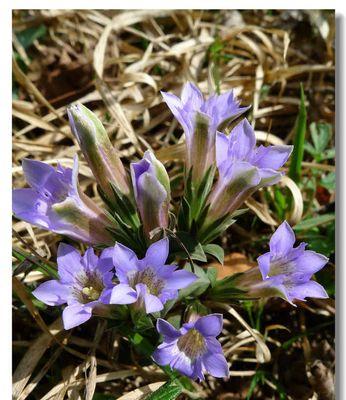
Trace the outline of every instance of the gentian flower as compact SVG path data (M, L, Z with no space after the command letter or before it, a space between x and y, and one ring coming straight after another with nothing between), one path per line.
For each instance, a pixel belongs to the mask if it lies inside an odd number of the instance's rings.
M256 140L254 131L247 119L243 119L240 123L235 126L228 136L220 132L217 133L216 142L216 161L219 173L219 177L216 186L210 196L209 202L211 206L207 220L214 221L227 214L231 214L240 207L243 202L257 190L262 187L273 185L279 181L283 173L277 170L288 160L294 146L283 145L269 146L268 147L262 146L256 147Z
M129 304L137 302L135 306L144 309L148 314L162 310L167 301L177 298L179 289L185 288L195 281L197 277L192 273L185 270L177 270L177 265L166 265L169 249L169 240L165 238L152 244L148 249L144 258L139 260L134 252L125 246L117 243L114 248L113 259L117 276L120 282L118 285L113 288L110 301L111 304Z
M111 257L112 249L105 249L98 258L92 248L88 248L83 256L73 247L63 243L59 245L57 258L59 279L46 281L40 285L33 291L33 295L38 299L48 305L53 306L57 306L67 303L62 315L63 323L65 329L70 329L83 323L90 319L93 313L100 315L107 315L108 305L112 287L114 286L112 279L114 275L111 271L113 267L112 256Z
M329 259L323 255L309 250L305 250L307 243L300 243L298 247L293 247L295 240L295 236L292 229L285 220L277 229L272 236L269 243L270 251L257 258L258 267L251 270L239 276L236 283L237 287L246 291L248 297L266 297L279 296L291 303L295 300L305 300L306 297L321 298L327 298L328 296L325 290L320 284L315 281L311 280L312 275L324 267Z
M111 223L99 207L78 188L78 159L75 155L73 170L59 165L55 168L43 162L27 159L23 160L22 165L25 177L31 188L15 189L13 193L13 211L16 217L42 228L91 244L113 244L114 240L106 229Z
M203 380L205 371L206 372L217 378L228 377L229 373L227 362L223 354L222 347L216 337L221 333L223 322L222 314L211 314L199 318L192 322L184 323L179 330L175 329L171 324L162 319L157 319L157 329L159 333L163 335L163 343L159 345L152 356L155 362L163 366L169 365L176 370L192 379L196 379Z
M67 111L72 132L76 138L83 153L97 181L105 195L112 201L114 198L114 193L110 183L112 183L122 193L128 195L130 192L130 188L127 174L120 158L112 144L104 127L95 114L82 104L76 104L68 107Z
M162 163L158 161L152 152L146 151L143 158L139 162L131 163L131 173L134 193L136 202L141 218L143 225L144 231L148 237L151 231L158 227L167 228L169 221L170 185L169 177Z
M181 99L170 93L161 92L164 100L172 112L175 117L182 126L185 134L187 154L186 166L188 173L193 166L192 173L192 179L195 181L200 181L210 166L214 165L215 159L215 139L216 131L224 124L234 119L246 111L250 107L239 107L239 103L235 97L232 90L220 95L214 94L207 99L204 98L200 90L191 82L187 82L184 86L181 95Z

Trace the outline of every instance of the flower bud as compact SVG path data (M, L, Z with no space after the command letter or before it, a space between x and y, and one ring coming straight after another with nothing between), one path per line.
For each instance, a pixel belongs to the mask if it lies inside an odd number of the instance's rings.
M124 194L129 194L130 191L127 174L119 156L111 143L107 133L101 122L93 112L92 112L82 104L70 105L67 111L72 131L75 136L84 155L100 187L104 193L111 201L115 198L111 184L118 188Z
M131 174L135 198L136 203L141 217L145 234L149 237L152 230L159 227L164 228L168 227L169 217L168 213L170 200L170 184L169 177L162 163L158 161L152 152L146 151L141 161L131 164Z

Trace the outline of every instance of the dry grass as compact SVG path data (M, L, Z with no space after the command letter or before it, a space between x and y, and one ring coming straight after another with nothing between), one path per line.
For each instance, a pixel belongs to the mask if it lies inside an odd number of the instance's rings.
M299 103L299 84L303 81L311 121L323 120L334 125L334 13L284 11L272 13L264 11L188 11L150 10L125 12L86 10L74 11L52 10L33 11L14 11L13 20L15 57L13 64L15 98L13 102L13 186L18 187L25 185L20 162L25 156L71 167L73 154L80 153L80 185L92 197L98 199L95 181L70 131L66 116L66 105L76 101L84 103L101 117L114 144L119 149L126 166L148 148L152 148L165 163L172 178L181 174L181 160L184 156L182 131L161 99L160 90L171 91L178 94L183 83L188 80L194 81L204 91L234 89L244 105L253 104L250 118L257 132L258 141L274 143L291 142ZM60 333L59 321L47 326L22 286L40 279L40 273L18 274L14 290L34 317L38 325L33 325L25 310L15 308L15 357L17 368L14 377L14 399L92 399L96 387L96 393L112 393L112 399L127 391L150 384L145 390L159 386L152 383L164 380L164 376L154 367L139 367L134 354L125 366L118 363L120 339L99 325L95 332L90 325L85 333L75 337L77 332ZM226 320L222 340L231 364L241 365L241 370L231 369L231 377L248 377L254 374L259 363L269 359L267 346L252 329L243 331L241 317L235 322L232 310L232 319ZM37 229L22 221L15 221L13 227L18 234L14 239L14 245L53 261L60 238L56 235ZM205 384L196 386L198 391L187 395L203 398L244 399L247 386L236 381L235 391L211 378ZM278 219L262 194L246 204L265 225L275 226ZM282 182L293 194L294 206L287 218L294 224L302 218L304 195L294 182L287 177ZM18 38L24 30L45 26L46 33L26 49ZM334 165L304 160L303 173L307 176L311 167L334 171ZM47 379L55 363L62 359L60 380ZM267 336L266 341L276 348L281 346L279 339ZM312 309L331 314L323 303ZM142 399L143 392L135 392L129 399ZM276 328L267 326L268 331L285 328L278 324Z

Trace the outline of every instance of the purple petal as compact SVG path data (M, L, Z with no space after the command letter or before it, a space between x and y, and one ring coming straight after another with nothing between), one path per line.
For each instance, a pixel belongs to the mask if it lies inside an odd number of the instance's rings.
M228 377L229 373L229 370L226 359L222 353L213 353L207 352L202 358L202 360L205 370L211 375L218 378L227 377Z
M49 280L39 285L32 293L35 297L44 303L51 306L55 306L63 304L67 302L67 299L70 293L69 287L63 284L56 280Z
M193 379L194 377L194 367L192 364L191 359L186 356L183 352L179 352L170 364L172 368L176 369L178 371L184 375L189 377Z
M145 264L149 266L159 267L165 264L166 261L168 257L169 249L169 240L168 238L164 238L152 244L148 249L146 253L145 260Z
M181 100L184 105L188 105L194 108L192 109L199 110L200 109L204 101L203 95L196 85L190 82L188 82L184 85L181 96Z
M128 285L126 284L117 284L112 290L112 292L110 300L110 304L130 304L136 302L138 297L137 292Z
M38 190L40 190L53 176L53 180L56 173L55 169L50 165L43 162L30 159L22 159L22 166L26 180L30 186Z
M181 333L168 322L160 318L158 318L156 326L158 332L164 336L164 341L168 341L165 339L176 339L181 336Z
M57 255L58 271L60 279L64 283L69 283L74 282L75 274L79 272L83 268L81 262L81 256L79 252L72 246L64 243L60 243L58 249Z
M99 257L97 266L100 271L104 273L111 270L114 267L113 260L114 247L110 247L105 249L101 252L101 253L100 257Z
M62 317L65 331L66 330L71 329L85 322L91 318L92 314L92 308L78 303L76 303L66 307L63 312Z
M45 201L42 197L36 190L28 188L22 189L14 189L12 193L12 208L14 213L16 217L21 219L32 224L40 227L45 229L49 229L49 223L48 219L46 215L48 207L47 201Z
M217 131L216 138L216 163L219 170L222 169L222 164L228 159L228 155L229 139L224 133L218 132Z
M324 288L318 283L314 281L310 281L303 284L297 285L295 285L288 289L288 293L290 298L294 299L303 300L307 297L316 298L327 298L329 297Z
M164 306L158 297L153 295L148 292L147 287L145 284L138 284L136 285L136 289L138 296L139 300L144 302L145 309L147 314L160 311L162 310Z
M158 364L162 366L164 366L170 364L175 356L176 356L176 350L177 350L175 342L168 344L164 343L159 346L158 347L154 352L152 355L153 360Z
M230 139L236 144L232 148L232 156L239 160L247 161L255 147L256 141L254 130L246 118L245 118L237 125L236 125L230 133Z
M197 276L191 272L184 270L180 270L172 273L172 274L167 281L165 288L166 289L171 290L175 290L184 288L188 286L194 282L197 278Z
M127 282L126 273L138 269L138 259L136 255L132 250L121 244L117 243L114 247L113 260L114 265L116 269L116 273L121 282Z
M274 171L276 170L265 168L267 169L259 169L259 171L261 179L260 184L262 187L274 185L280 181L283 174L282 172Z
M253 161L255 165L261 168L267 168L276 170L280 168L288 159L293 150L293 146L283 145L279 145L275 146L270 146L266 147L262 146L259 146L255 155Z
M216 314L212 314L205 316L204 316L198 319L195 324L195 329L197 329L202 335L206 337L209 336L214 336L212 337L218 336L221 332L223 324L223 316L222 314L214 313Z
M268 252L262 255L257 258L258 266L259 268L263 279L265 279L268 277L270 270L270 264L271 254L272 253Z
M98 257L96 256L92 247L89 247L85 252L82 258L82 261L83 265L87 270L92 271L95 269L98 263Z
M279 255L286 255L290 251L291 251L295 242L295 236L293 231L289 224L285 220L277 229L272 236L269 243L270 250L272 254Z
M187 119L185 114L182 110L182 106L183 106L179 98L176 96L170 93L161 92L161 94L164 100L174 116L182 126L185 132L185 134L191 130L191 124L189 120Z
M310 276L324 267L328 261L328 258L321 254L310 250L305 251L298 257L293 261L296 267L296 271L304 273L309 274Z

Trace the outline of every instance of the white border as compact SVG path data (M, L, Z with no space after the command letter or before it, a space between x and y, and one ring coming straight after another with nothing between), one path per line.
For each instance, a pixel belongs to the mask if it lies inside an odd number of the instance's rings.
M122 9L124 1L110 0L85 1L79 0L13 0L2 0L0 4L0 31L1 35L0 46L0 148L0 169L1 173L0 200L0 253L1 257L0 268L0 316L1 320L0 343L0 376L1 400L11 399L11 250L11 99L12 95L11 82L11 9L84 9L88 8L103 9ZM242 0L240 4L229 0L214 0L210 2L205 1L202 8L215 9L226 9L239 4L244 9L336 9L338 21L337 30L337 121L337 168L338 172L337 187L337 332L337 375L338 399L342 400L346 398L343 385L345 355L344 351L346 336L344 313L346 309L345 280L346 275L345 251L345 228L346 218L343 205L346 201L345 190L346 160L345 88L345 33L346 1L310 1L294 0L286 1L270 0L264 1ZM159 8L172 9L201 9L202 4L200 0L177 0L169 2L160 2L156 0L147 0L143 7L143 0L127 0L127 9L155 9Z

